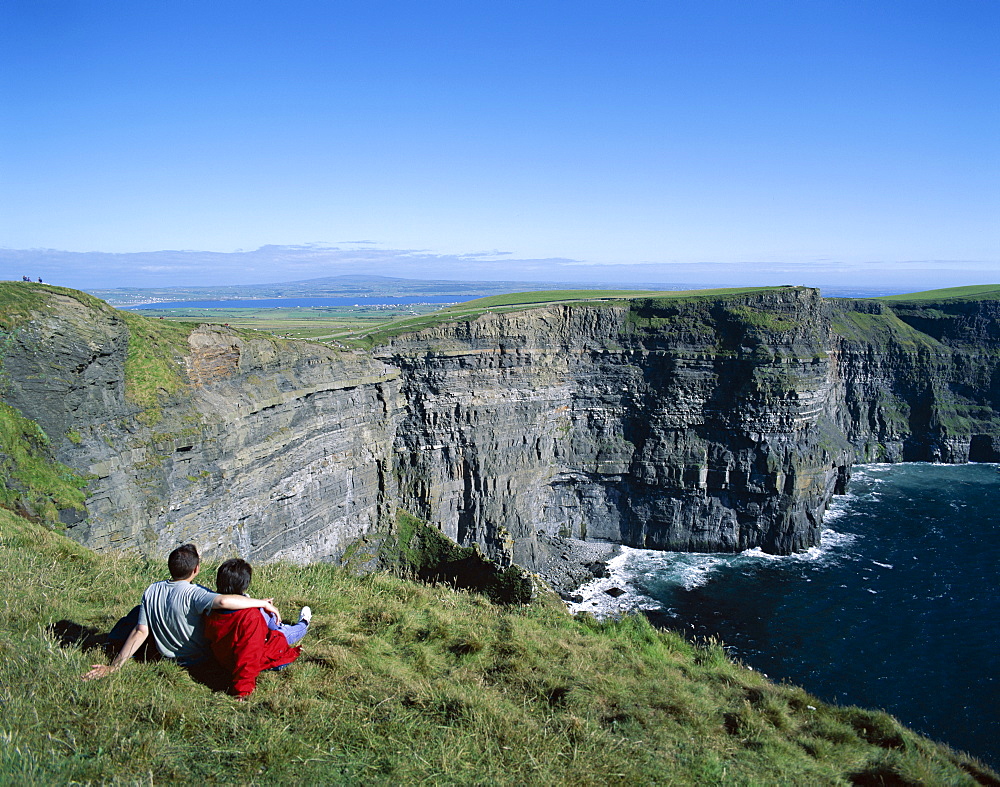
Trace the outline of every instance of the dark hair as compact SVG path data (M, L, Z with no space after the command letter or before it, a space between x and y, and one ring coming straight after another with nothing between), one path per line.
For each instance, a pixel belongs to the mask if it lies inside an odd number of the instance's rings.
M191 575L198 567L200 563L200 558L196 547L192 544L184 544L171 552L168 558L168 566L172 580L183 579Z
M238 558L233 558L222 563L217 572L217 592L225 594L241 594L245 592L250 584L252 576L252 568L246 561Z

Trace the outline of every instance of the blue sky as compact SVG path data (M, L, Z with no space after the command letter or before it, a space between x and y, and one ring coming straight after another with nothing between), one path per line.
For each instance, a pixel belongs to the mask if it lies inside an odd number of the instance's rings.
M342 2L5 0L0 9L0 248L122 253L185 249L219 252L320 243L342 262L345 250L383 250L385 259L439 259L449 275L475 277L477 261L531 260L555 278L568 268L662 272L648 279L669 281L670 265L722 265L732 277L781 267L784 283L811 283L818 271L863 271L865 277L890 277L910 264L942 273L941 286L962 283L944 275L957 270L985 281L1000 281L1000 8L995 0L873 2L660 0L656 2ZM120 285L190 283L189 273L118 257ZM237 253L201 283L225 283L249 276ZM255 281L304 278L275 260ZM359 263L357 272L403 275L391 267ZM86 268L72 271L72 286L88 286ZM0 278L20 278L23 266L8 270L0 257Z

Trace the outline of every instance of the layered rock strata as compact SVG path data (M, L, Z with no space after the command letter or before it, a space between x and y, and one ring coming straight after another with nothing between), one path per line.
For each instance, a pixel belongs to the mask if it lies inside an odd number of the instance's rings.
M338 557L353 540L390 522L395 512L390 481L399 372L365 353L336 352L319 345L250 336L217 326L200 326L189 333L186 352L173 358L186 384L175 395L162 395L154 413L132 404L126 394L125 370L129 330L114 310L87 309L71 298L56 297L56 308L39 315L13 338L4 367L11 379L6 399L41 425L58 449L58 459L92 477L85 519L69 516L68 534L95 549L128 548L161 555L184 541L194 541L207 554L238 554L261 560L284 558L300 561Z
M789 287L730 296L578 303L492 313L398 337L371 351L343 351L210 325L194 329L174 359L181 386L158 393L155 407L138 405L125 388L131 331L116 311L57 293L7 338L7 400L45 428L60 460L92 476L87 517L68 523L71 535L98 549L129 547L160 555L182 541L195 541L210 554L240 554L252 559L337 560L359 539L392 527L397 506L423 517L462 545L477 545L491 558L532 568L551 557L544 546L559 536L658 549L733 551L754 547L785 554L817 544L824 511L833 495L844 491L852 463L859 460L1000 461L1000 310L996 301L956 302L946 307L888 306L881 302L824 300L816 290Z

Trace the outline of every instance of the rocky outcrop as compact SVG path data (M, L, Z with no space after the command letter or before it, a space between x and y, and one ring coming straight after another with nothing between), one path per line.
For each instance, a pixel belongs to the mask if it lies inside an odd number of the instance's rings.
M189 539L211 554L241 554L252 559L337 560L357 540L391 527L400 506L501 563L534 567L551 558L552 539L569 538L660 549L732 551L755 547L783 554L815 545L830 496L843 492L855 460L1000 460L1000 312L997 301L957 302L930 307L822 299L816 290L790 287L726 296L565 304L491 313L397 337L371 351L348 351L215 326L192 327L168 359L180 386L164 388L144 404L126 385L138 342L119 312L56 290L7 341L7 401L44 427L60 460L92 476L87 517L68 521L70 534L95 548L129 547L158 555Z

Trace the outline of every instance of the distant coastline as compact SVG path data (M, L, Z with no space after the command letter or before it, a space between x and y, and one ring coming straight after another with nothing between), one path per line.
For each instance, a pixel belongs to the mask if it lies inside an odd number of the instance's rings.
M152 302L120 307L131 310L153 309L198 308L212 309L227 308L321 308L343 306L360 306L387 305L391 306L424 304L447 305L460 302L453 297L423 295L398 297L388 296L303 297L291 298L247 299Z

